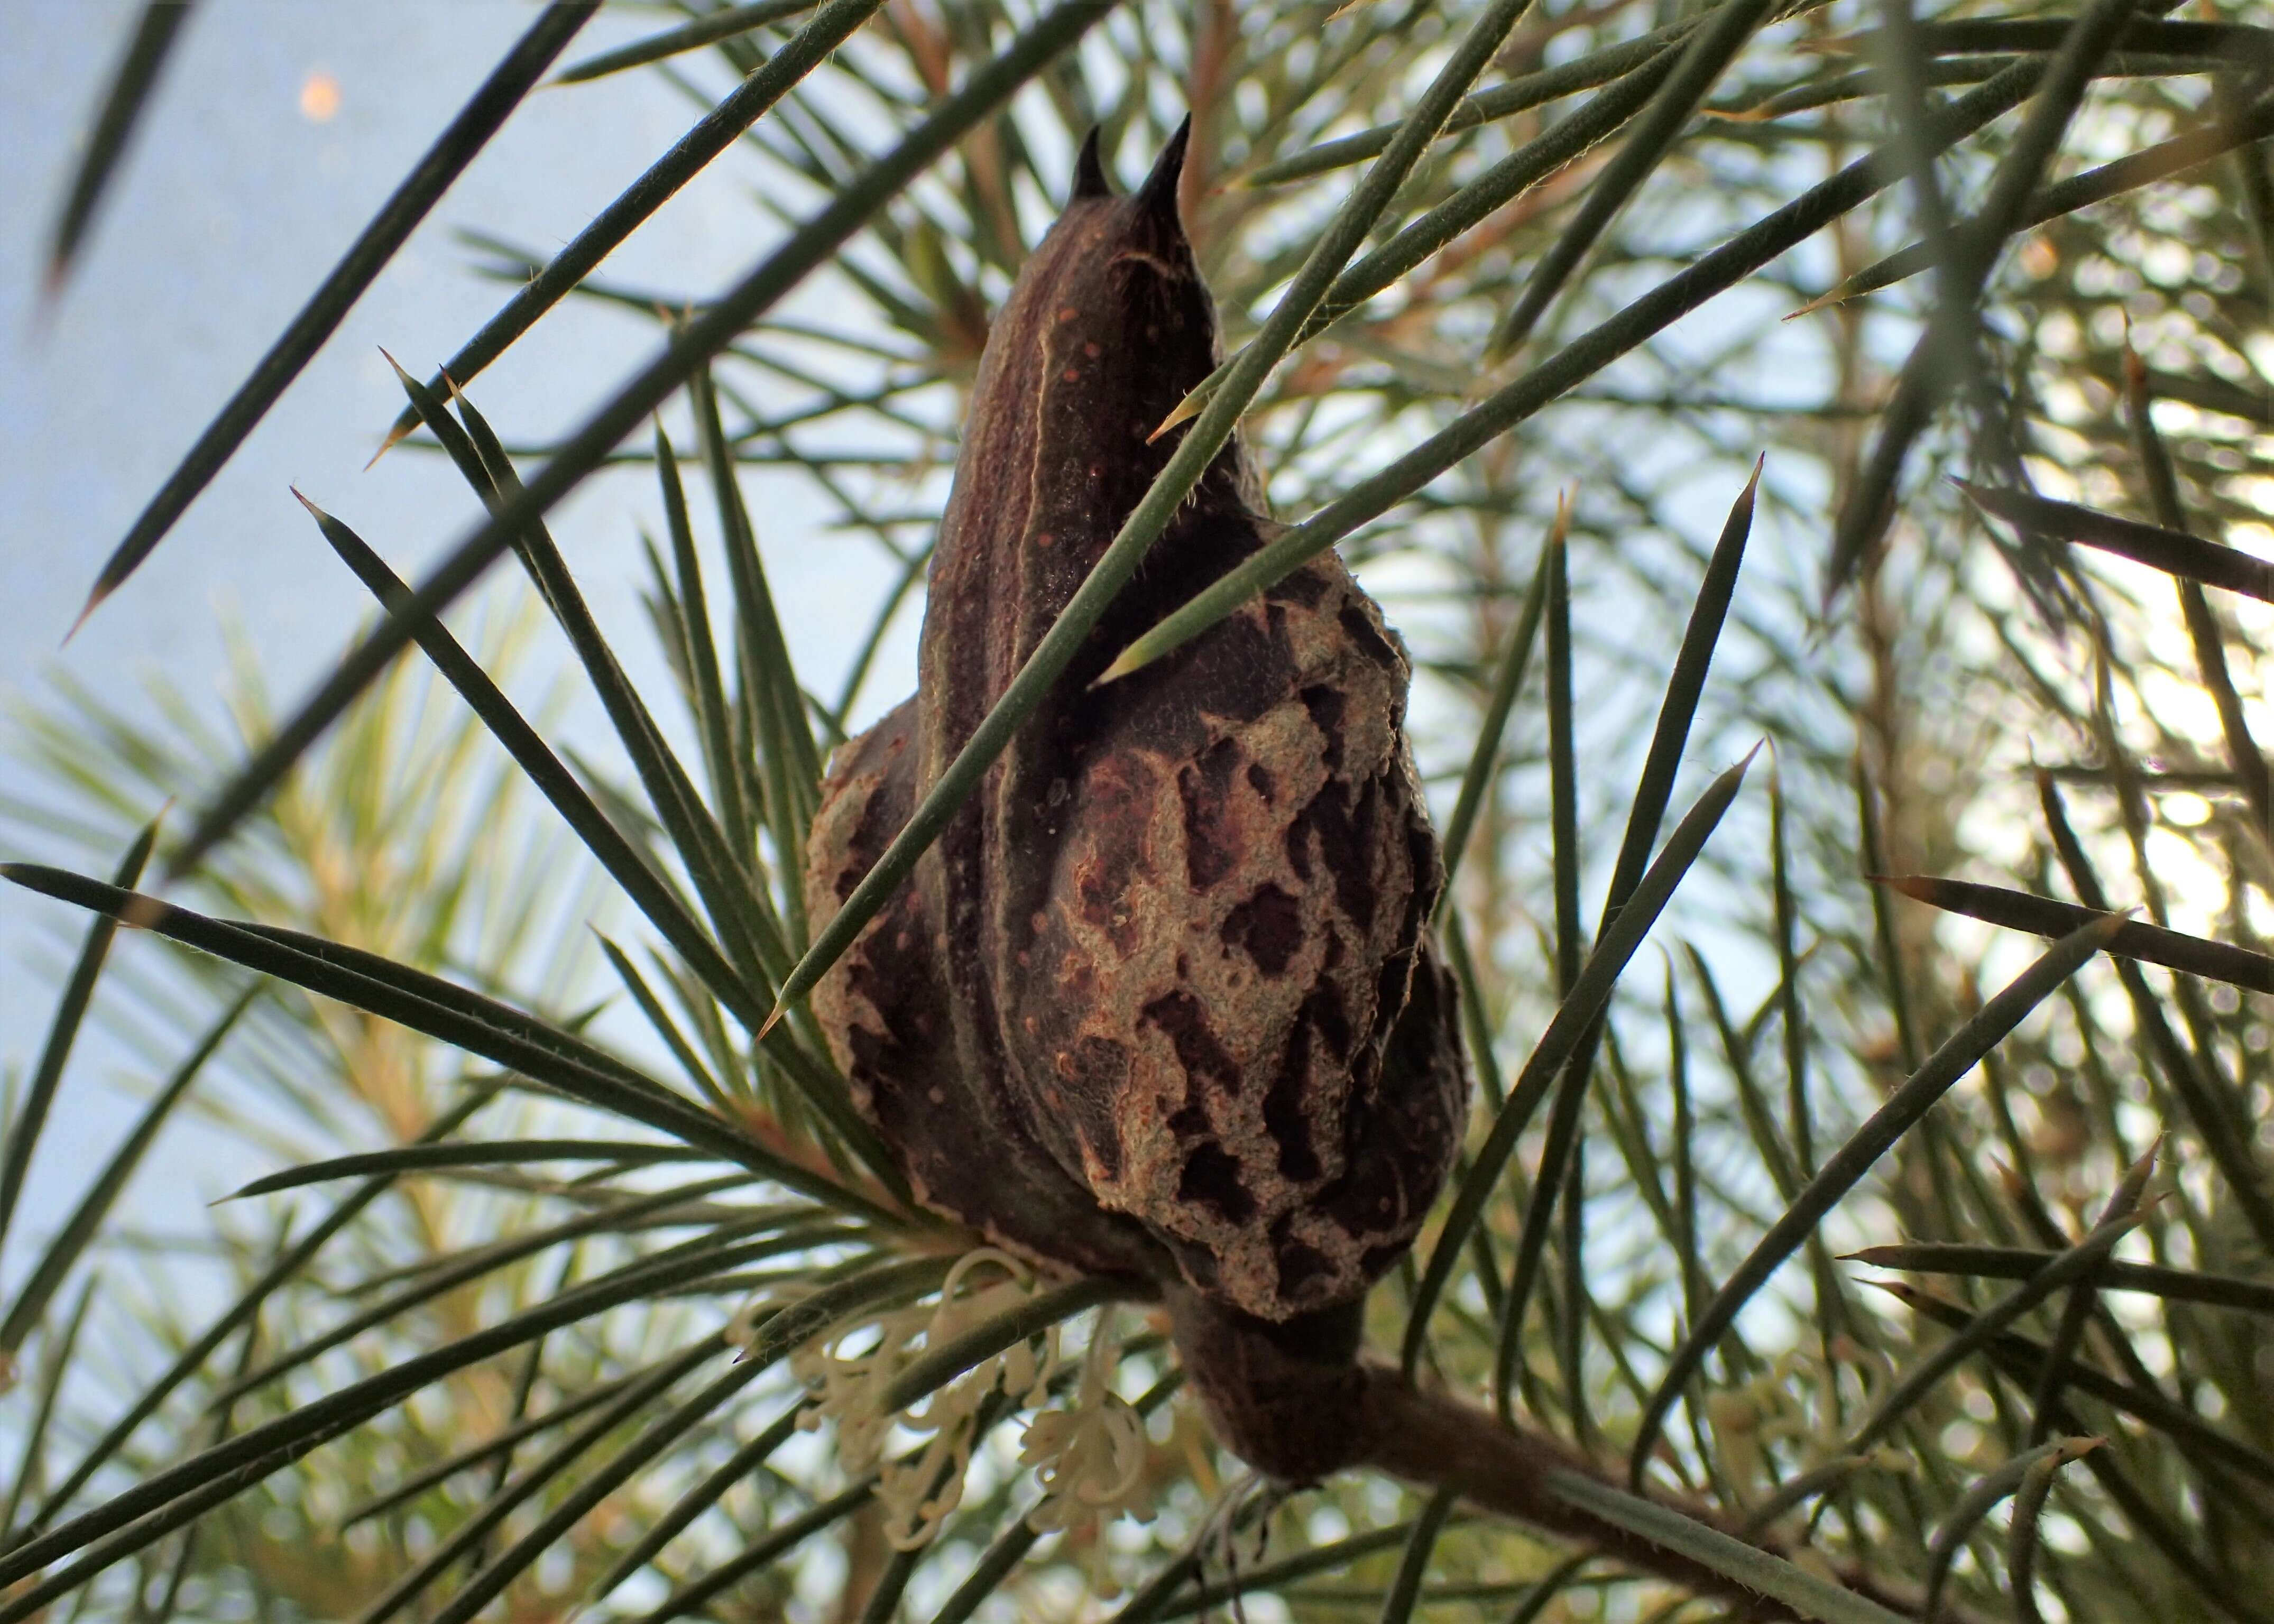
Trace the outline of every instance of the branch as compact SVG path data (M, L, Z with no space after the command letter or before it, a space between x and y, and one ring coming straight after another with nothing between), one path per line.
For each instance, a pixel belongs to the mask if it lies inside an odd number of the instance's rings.
M1919 1610L1916 1593L1897 1591L1860 1569L1841 1570L1835 1581L1795 1564L1790 1549L1770 1536L1743 1534L1736 1522L1698 1502L1643 1498L1627 1492L1615 1475L1540 1428L1505 1424L1492 1413L1446 1394L1419 1392L1387 1367L1368 1366L1362 1402L1360 1463L1421 1487L1451 1487L1476 1506L1565 1538L1585 1542L1636 1570L1706 1594L1749 1601L1755 1619L1818 1619L1833 1624L1886 1624Z

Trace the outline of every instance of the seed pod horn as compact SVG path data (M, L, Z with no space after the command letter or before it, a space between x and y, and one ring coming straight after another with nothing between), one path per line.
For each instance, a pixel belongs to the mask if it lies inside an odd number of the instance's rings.
M1101 158L1101 127L1093 124L1084 139L1075 160L1069 204L1085 200L1106 199L1114 195Z
M1133 196L1141 211L1156 216L1181 234L1178 211L1178 189L1190 138L1191 120L1189 113L1164 146L1149 174Z

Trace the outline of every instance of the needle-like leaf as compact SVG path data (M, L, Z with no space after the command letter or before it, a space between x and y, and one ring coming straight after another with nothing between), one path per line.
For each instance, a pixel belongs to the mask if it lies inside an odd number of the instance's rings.
M115 73L60 210L51 237L43 282L42 297L52 303L65 284L98 206L114 176L135 126L148 106L165 64L192 9L192 0L147 0Z
M1751 530L1762 463L1757 462L1752 477L1732 506L1695 598L1633 798L1602 912L1599 940L1632 896L1645 871L1668 802L1737 580ZM1495 1391L1506 1414L1525 1313L1544 1255L1550 1218L1559 1199L1577 1199L1577 1184L1566 1184L1577 1152L1582 1111L1605 1019L1600 1014L1572 1052L1553 1096L1547 1132L1524 1220L1502 1318ZM1559 940L1559 985L1568 996L1570 975L1562 966L1566 959L1576 968L1577 936L1566 951ZM1564 917L1565 864L1558 850L1559 936ZM1577 916L1576 861L1569 876L1570 910ZM1555 814L1560 847L1566 810L1559 805Z
M1988 512L2018 529L2048 539L2094 547L2180 577L2274 603L2274 566L2248 553L2187 534L2012 490L1967 484L1966 493Z
M268 793L297 759L410 642L419 616L436 614L478 579L518 535L580 484L674 391L865 225L890 199L1110 11L1115 0L1063 0L937 105L918 125L798 229L766 259L678 332L664 350L595 411L508 503L454 548L418 586L411 607L393 617L348 655L209 801L168 868L171 876L188 871Z
M1659 165L1714 83L1780 0L1721 0L1683 46L1672 72L1638 118L1616 154L1596 178L1580 208L1532 269L1517 301L1487 347L1487 359L1498 360L1518 349L1529 337L1542 315L1613 220Z
M309 1264L325 1246L394 1184L393 1175L372 1177L282 1252L226 1311L190 1342L87 1451L72 1472L51 1492L26 1528L28 1534L44 1527L186 1380L197 1372L229 1336L254 1319L267 1298ZM456 1131L492 1097L493 1089L474 1090L436 1118L422 1138L426 1142L439 1141Z
M2071 1363L2063 1373L2064 1385L2166 1434L2189 1455L2248 1477L2261 1485L2274 1485L2274 1456L2212 1425L2187 1407L2147 1388L2114 1379L2088 1364ZM2029 1338L2008 1330L1990 1337L1985 1346L2002 1371L2026 1388L2037 1386L2046 1365L2047 1347ZM1974 1315L1965 1307L1907 1286L1883 1284L1879 1288L1923 1315L1962 1335L1974 1324Z
M4 1242L37 1144L116 933L116 921L99 917L91 922L77 961L59 998L41 1054L19 1106L7 1124L4 1151L0 1153L0 1242ZM114 875L114 884L130 889L139 878L151 853L159 829L154 820L138 835Z
M2135 1292L2274 1317L2274 1285L2241 1277L2205 1273L2154 1265L2110 1260L2099 1278L2100 1289ZM2014 1280L2029 1278L2059 1254L2022 1248L1931 1243L1873 1246L1848 1255L1849 1259L1886 1269Z
M611 1306L659 1293L697 1279L719 1267L717 1257L699 1251L645 1269L629 1270L568 1291L486 1328L397 1364L153 1473L105 1503L0 1555L0 1584L9 1584L191 1495L213 1492L232 1496L316 1444L369 1419L433 1381ZM919 1259L882 1267L842 1288L830 1288L783 1312L768 1325L802 1341L824 1328L849 1305L942 1274L939 1260Z
M1457 1504L1459 1496L1449 1487L1434 1493L1417 1519L1379 1615L1379 1624L1408 1624L1416 1605L1442 1531Z
M2066 1438L2044 1443L2017 1455L1978 1480L1937 1529L1930 1547L1930 1568L1922 1613L1930 1623L1942 1616L1942 1598L1953 1562L1968 1538L1996 1505L2020 1488L2028 1475L2042 1464L2056 1469L2106 1441L2097 1438Z
M57 1334L47 1340L44 1372L34 1410L26 1429L17 1465L0 1505L0 1544L12 1540L16 1534L16 1518L25 1494L35 1478L41 1475L41 1467L57 1397L66 1375L74 1368L74 1355L99 1280L91 1275L82 1286L78 1297Z
M890 1210L768 1150L733 1124L699 1108L612 1056L520 1011L420 972L343 946L264 928L211 919L143 895L37 865L0 864L0 877L171 938L450 1041L598 1109L614 1111L826 1202L897 1223Z
M1486 123L1509 117L1567 95L1598 87L1622 77L1695 30L1698 20L1691 19L1670 24L1547 70L1530 74L1465 98L1447 121L1442 134L1449 136ZM1285 184L1367 161L1386 150L1400 125L1383 124L1325 143L1256 168L1244 177L1243 184L1259 188Z
M2122 919L2104 917L2062 938L1964 1023L1848 1139L1772 1226L1738 1269L1725 1282L1676 1348L1642 1418L1630 1456L1630 1479L1638 1484L1668 1412L1725 1331L1779 1267L1813 1233L1818 1223L1979 1059L2002 1041L2034 1008L2112 940Z
M1611 920L1520 1073L1467 1174L1455 1191L1453 1204L1415 1291L1406 1328L1403 1357L1409 1372L1418 1359L1430 1315L1524 1128L1613 991L1616 981L1735 798L1751 758L1750 755L1711 784L1675 830L1624 907Z
M1480 719L1476 739L1442 843L1447 878L1439 905L1441 915L1449 905L1453 885L1477 818L1496 775L1506 724L1527 670L1544 607L1551 551L1565 545L1569 523L1569 500L1559 497L1556 518L1542 546L1540 558L1517 625L1509 640Z
M1548 1473L1545 1487L1549 1494L1667 1549L1677 1551L1748 1591L1772 1598L1802 1616L1828 1624L1892 1624L1901 1616L1846 1589L1667 1507L1624 1492L1583 1474L1563 1470Z
M749 77L546 263L521 277L514 297L427 381L438 392L451 380L470 382L564 297L582 285L591 271L685 184L727 148L883 4L885 0L827 0L802 29ZM411 432L418 419L407 409L391 427L380 454Z
M651 1526L589 1590L588 1600L601 1601L646 1565L692 1522L764 1462L796 1432L803 1405L802 1400L740 1447Z
M1439 432L1266 545L1132 643L1103 674L1101 683L1124 676L1166 655L1362 525L1411 497L1428 483L1683 316L1686 315L1885 187L1892 178L1884 155L1877 154L1856 162L1736 236L1502 388ZM1931 132L1944 146L2007 110L2026 94L2038 71L2028 63L2000 74L1949 106Z
M1992 177L1979 211L1954 232L1935 312L1906 364L1882 413L1876 440L1842 501L1826 570L1824 597L1827 603L1849 586L1867 550L1883 530L1908 454L1977 344L1977 303L1986 280L2011 236L2019 229L2029 199L2062 140L2098 64L2129 23L2139 0L2090 0L2063 34L2061 44L2047 63L2028 113Z
M11 1358L40 1320L48 1305L90 1243L165 1122L258 994L257 988L241 994L207 1031L161 1088L60 1228L0 1322L0 1362ZM0 1520L0 1532L8 1530L13 1516Z
M566 0L546 8L399 186L154 495L102 569L79 618L83 620L138 568L317 351L425 216L501 125L561 49L595 11L598 0Z
M2039 225L2200 167L2224 154L2274 135L2274 99L2263 99L2237 118L2222 119L2038 190L2024 207L2016 229ZM1932 244L1921 243L1896 251L1848 277L1795 315L1876 291L1931 268L1936 259Z
M561 70L552 82L563 85L584 82L733 38L811 9L816 0L757 0L750 4L726 7L630 44L583 59Z
M1879 882L1915 900L1992 923L2048 936L2062 936L2103 916L2098 911L2010 889L1933 876L1912 876L1884 878ZM2162 966L2259 992L2274 992L2274 958L2248 950L2127 919L2119 926L2106 950L2112 954Z
M382 1515L471 1468L499 1459L521 1441L561 1425L620 1396L627 1387L652 1373L651 1365L596 1386L538 1415L529 1416L490 1437L402 1480L386 1492L342 1515L339 1525L343 1530L367 1519Z
M749 996L739 978L671 891L472 658L438 620L431 617L413 631L419 645L596 858L687 963L728 1006ZM385 607L410 613L410 590L351 529L300 496L328 542Z
M634 1166L660 1162L715 1160L710 1153L682 1146L652 1141L548 1139L515 1141L485 1141L430 1146L410 1146L329 1159L284 1170L250 1182L232 1193L229 1199L241 1199L341 1178L382 1172L411 1173L445 1169L524 1165L538 1162L591 1161Z
M2139 1217L2120 1201L2112 1203L2112 1214L2083 1239L2047 1263L2044 1268L1978 1314L1962 1335L1952 1338L1899 1377L1879 1398L1869 1415L1850 1432L1840 1452L1858 1453L1888 1434L1897 1421L1948 1374L2031 1309L2057 1292L2092 1277L2119 1243L2139 1225ZM2152 1153L2127 1181L2135 1199L2152 1165Z

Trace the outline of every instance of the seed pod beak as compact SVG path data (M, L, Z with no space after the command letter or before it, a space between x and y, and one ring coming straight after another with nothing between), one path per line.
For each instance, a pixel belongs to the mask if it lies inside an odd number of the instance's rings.
M1156 218L1181 237L1181 223L1178 211L1178 187L1190 138L1191 120L1189 113L1164 146L1153 168L1133 197L1140 213Z
M1084 139L1075 160L1069 203L1111 198L1113 192L1101 158L1101 127L1093 124Z

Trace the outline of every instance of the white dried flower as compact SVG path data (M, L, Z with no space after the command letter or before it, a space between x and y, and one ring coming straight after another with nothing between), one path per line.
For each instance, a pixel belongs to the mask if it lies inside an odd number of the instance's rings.
M1026 1265L998 1249L981 1247L960 1259L945 1278L936 1304L892 1311L809 1343L791 1358L792 1370L817 1392L815 1403L801 1418L800 1426L817 1429L825 1418L837 1425L840 1462L848 1473L878 1472L877 1497L886 1512L886 1534L896 1548L910 1551L930 1541L959 1503L974 1440L970 1420L998 1387L1026 1408L1041 1402L1059 1363L1057 1329L1046 1332L1039 1357L1026 1339L981 1361L930 1395L922 1404L898 1413L884 1408L887 1390L918 1354L938 1348L1029 1301L1041 1284ZM894 1462L884 1460L885 1447L895 1425L928 1436L922 1448ZM874 1340L851 1354L843 1349L874 1328Z
M814 1393L799 1425L808 1430L834 1424L840 1464L849 1475L876 1472L887 1537L900 1550L928 1544L959 1504L976 1435L975 1413L998 1390L1028 1410L1042 1405L1062 1364L1058 1327L1024 1340L984 1358L906 1410L888 1410L885 1403L891 1387L918 1357L1028 1304L1044 1285L1025 1264L996 1248L980 1247L957 1259L933 1303L892 1310L826 1332L791 1356L791 1369ZM1100 1312L1072 1407L1035 1415L1022 1440L1022 1462L1037 1470L1043 1496L1030 1518L1035 1529L1089 1537L1101 1564L1106 1551L1096 1533L1103 1522L1126 1514L1140 1514L1147 1444L1143 1418L1111 1389L1119 1347L1111 1306ZM789 1304L779 1297L753 1302L730 1325L728 1337L748 1346L763 1315ZM922 1435L922 1446L896 1459L885 1458L895 1426ZM1092 1578L1096 1594L1111 1595L1112 1583L1101 1567Z
M1780 1357L1768 1369L1745 1384L1712 1393L1706 1401L1705 1416L1741 1501L1770 1491L1781 1474L1773 1470L1769 1451L1779 1443L1788 1447L1801 1470L1818 1464L1840 1448L1841 1437L1821 1432L1810 1395L1830 1390L1839 1381L1843 1365L1854 1372L1866 1399L1883 1384L1891 1369L1884 1358L1842 1337L1834 1345L1834 1360L1828 1362L1813 1350L1794 1350Z
M1043 1495L1027 1520L1038 1531L1063 1531L1068 1553L1086 1545L1089 1554L1089 1590L1093 1598L1112 1599L1121 1589L1109 1568L1110 1545L1103 1536L1103 1525L1124 1515L1148 1516L1145 1485L1147 1447L1143 1417L1111 1389L1120 1348L1111 1304L1102 1309L1084 1360L1081 1380L1072 1408L1035 1415L1022 1440L1021 1462L1035 1470Z
M1041 1412L1032 1419L1022 1440L1021 1462L1037 1470L1043 1497L1028 1520L1038 1530L1062 1530L1139 1509L1133 1499L1141 1483L1147 1450L1143 1420L1134 1409L1111 1390L1111 1378L1119 1353L1110 1306L1102 1311L1087 1354L1074 1405L1069 1410Z

